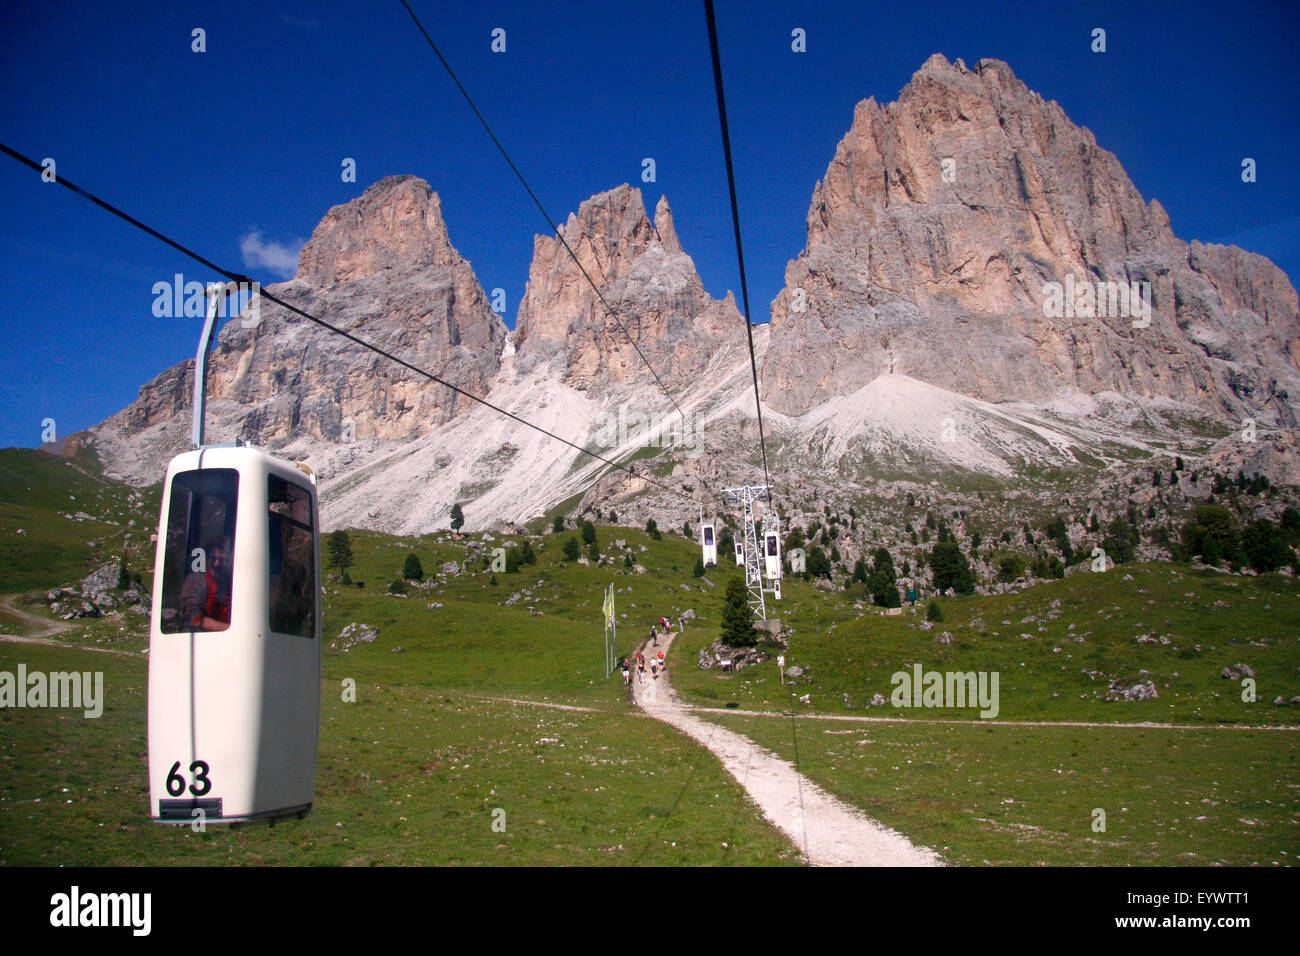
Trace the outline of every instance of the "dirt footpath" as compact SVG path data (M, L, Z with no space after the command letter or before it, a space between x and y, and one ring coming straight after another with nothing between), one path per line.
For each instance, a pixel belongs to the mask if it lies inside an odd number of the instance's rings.
M904 836L866 817L813 784L790 764L754 744L744 736L692 715L673 693L666 672L653 680L648 663L650 651L667 650L675 636L663 635L657 648L640 648L647 656L646 680L642 684L632 667L634 700L645 713L685 733L714 753L760 808L766 818L785 833L813 865L846 866L943 866L937 854L926 848L914 846Z
M69 642L49 639L51 635L59 634L73 629L76 626L66 622L43 618L22 609L14 604L19 595L8 595L0 598L0 606L9 614L36 628L35 632L28 635L13 635L0 633L0 640L8 643L31 644L113 654L124 656L139 656L136 652L97 647Z

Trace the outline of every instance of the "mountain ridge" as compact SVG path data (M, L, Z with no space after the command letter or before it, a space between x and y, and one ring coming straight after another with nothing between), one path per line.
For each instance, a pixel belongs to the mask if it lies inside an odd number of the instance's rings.
M806 247L786 268L786 285L772 303L772 322L754 328L774 459L793 474L837 475L847 496L880 487L870 469L896 456L914 468L954 469L1011 480L1023 466L1078 468L1082 462L1117 462L1112 446L1146 457L1213 446L1215 460L1268 470L1275 480L1298 482L1296 446L1284 436L1296 421L1300 383L1300 312L1288 277L1265 259L1239 249L1178 240L1159 201L1143 201L1114 156L995 59L971 68L935 54L890 104L862 100L809 204ZM678 236L666 196L649 215L640 190L625 184L592 196L567 217L557 236L538 236L513 332L490 309L478 279L451 243L437 193L421 178L402 174L383 178L354 201L329 209L304 249L294 279L271 288L284 298L604 457L631 463L629 477L267 305L256 329L228 322L213 353L209 429L214 441L243 437L312 464L321 475L327 520L406 534L445 526L452 502L485 524L533 519L565 501L654 513L669 501L646 480L652 469L688 496L749 478L758 458L749 359L734 296L712 299ZM191 361L163 371L128 408L89 431L108 473L149 482L187 441ZM1045 289L1076 278L1082 283L1149 283L1149 326L1130 316L1051 316ZM650 428L610 429L619 420L678 423L695 444L655 445ZM1245 417L1258 422L1262 445L1249 448L1222 435Z

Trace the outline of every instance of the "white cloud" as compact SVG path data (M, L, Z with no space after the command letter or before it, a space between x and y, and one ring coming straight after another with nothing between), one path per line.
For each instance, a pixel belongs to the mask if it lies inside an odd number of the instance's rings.
M260 231L253 230L241 239L240 248L245 266L252 268L262 268L284 279L292 278L297 272L299 255L306 241L305 239L293 239L287 245L279 242L264 242Z

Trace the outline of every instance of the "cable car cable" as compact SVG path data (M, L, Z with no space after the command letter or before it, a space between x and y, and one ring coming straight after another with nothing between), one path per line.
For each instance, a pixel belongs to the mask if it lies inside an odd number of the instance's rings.
M481 404L530 428L567 445L582 454L600 461L679 497L694 500L683 492L672 488L646 475L639 475L623 465L590 451L490 402L452 384L432 373L418 367L275 296L247 276L224 269L190 249L59 175L53 180L213 271L233 281L256 284L260 295L275 304L388 359L463 396ZM0 150L36 171L44 173L44 167L0 141Z
M494 144L543 217L590 285L609 315L624 334L651 373L657 383L685 421L686 414L669 390L607 301L596 284L562 234L559 227L548 213L481 113L468 92L420 20L406 0L400 0L415 24L455 84Z
M705 7L726 170L727 174L743 301L745 309L745 319L755 396L765 483L771 488L764 434L755 352L750 317L750 308L745 271L733 165L723 85L715 15L712 0L705 0Z

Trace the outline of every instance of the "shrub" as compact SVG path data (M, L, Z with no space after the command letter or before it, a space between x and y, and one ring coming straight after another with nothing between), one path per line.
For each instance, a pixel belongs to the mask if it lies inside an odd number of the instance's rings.
M576 539L571 536L565 543L562 550L565 557L571 561L576 561L580 555L580 548Z
M408 580L412 580L423 581L424 574L421 563L418 557L415 553L411 553L406 558L402 573L402 577Z
M944 620L940 605L937 600L932 599L928 604L926 617L927 621L934 622L941 622Z
M406 582L403 578L397 576L388 588L388 593L393 594L406 594L408 589Z

